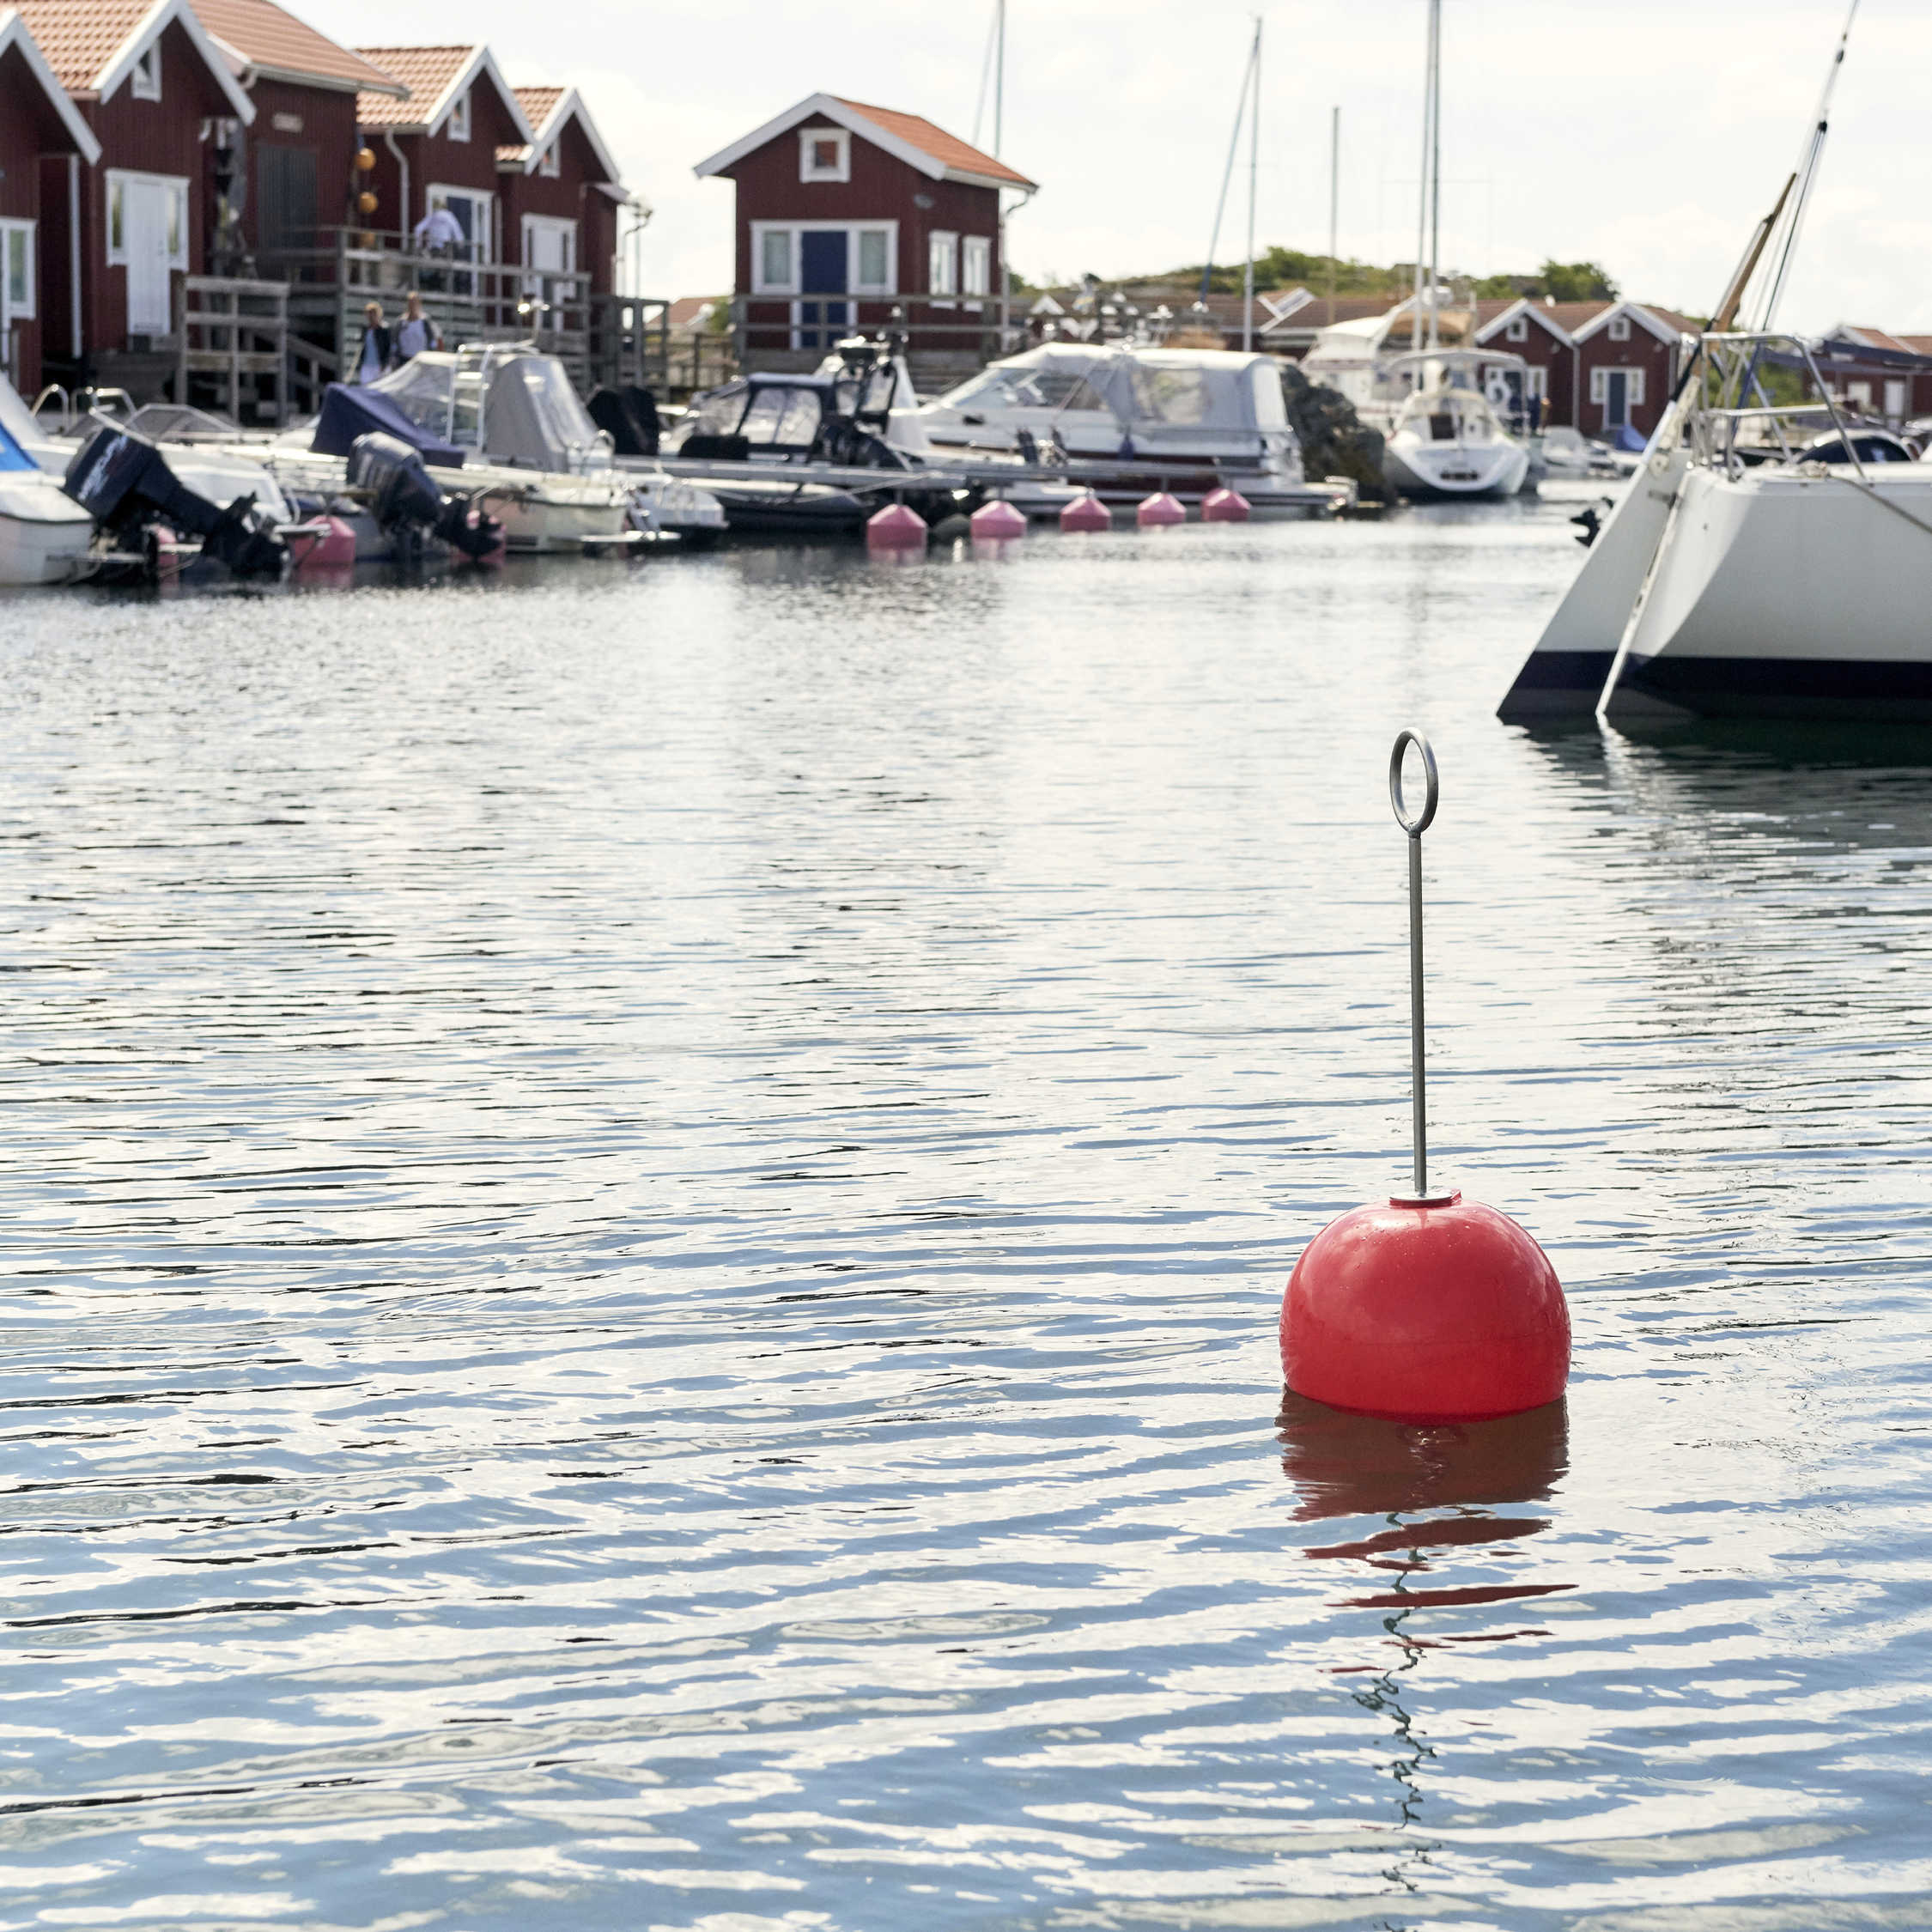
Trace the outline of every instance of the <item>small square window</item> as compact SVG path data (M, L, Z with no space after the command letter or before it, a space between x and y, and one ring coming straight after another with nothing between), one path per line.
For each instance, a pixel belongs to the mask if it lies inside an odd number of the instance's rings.
M161 100L161 48L158 39L151 44L137 57L131 75L131 91L133 98L157 102Z
M1628 317L1619 317L1611 320L1607 325L1607 336L1609 340L1616 342L1627 342L1631 336L1631 324Z
M453 105L447 125L447 136L452 141L468 143L471 138L471 94L466 90Z
M561 172L560 152L561 140L555 142L544 151L538 162L538 172L541 176L552 179L559 178Z
M800 130L800 180L807 182L848 182L850 177L850 135L847 130L820 126Z
M1508 325L1505 331L1507 339L1513 342L1521 342L1528 340L1528 325L1526 318L1518 317L1512 319Z

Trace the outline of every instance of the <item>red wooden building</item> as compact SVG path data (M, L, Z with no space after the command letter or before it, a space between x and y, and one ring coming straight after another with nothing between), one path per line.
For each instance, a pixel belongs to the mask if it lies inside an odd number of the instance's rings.
M533 134L529 143L500 147L496 159L501 202L504 259L550 274L586 273L593 295L613 292L619 210L628 202L617 167L575 89L554 87L519 87L513 90Z
M497 161L498 149L531 144L534 133L487 46L364 47L356 52L407 90L401 95L371 90L358 94L361 133L377 157L372 178L379 207L364 225L370 230L409 241L418 224L435 208L447 209L461 233L454 251L463 259L483 263L506 261Z
M359 90L400 97L406 90L368 60L331 40L270 0L191 0L203 24L229 58L257 112L248 130L223 129L227 139L208 143L208 205L216 210L224 199L234 212L237 230L228 252L239 258L216 264L225 273L252 259L268 276L301 269L290 254L332 246L335 229L364 226L354 201L363 183L356 169ZM225 252L217 235L210 256Z
M0 369L30 400L42 381L42 337L50 320L71 334L76 324L69 292L76 287L72 264L44 259L43 174L50 178L59 197L62 231L71 239L85 173L100 157L99 143L52 70L19 11L0 9Z
M818 93L698 164L698 177L726 176L736 185L736 271L740 361L769 367L809 366L843 334L886 325L896 307L902 309L911 349L936 371L945 361L975 367L999 350L1003 194L1032 195L1035 182L919 116Z
M1546 422L1575 427L1586 434L1614 439L1625 427L1646 439L1656 428L1700 325L1666 307L1623 300L1551 303L1540 298L1479 304L1474 340L1479 346L1500 348L1524 357L1529 367L1531 392L1546 398Z
M255 119L254 104L185 0L17 0L28 27L100 147L99 161L73 195L71 164L57 155L40 161L43 295L49 264L60 270L62 295L50 301L41 345L44 361L61 373L155 394L175 366L172 343L173 277L204 272L211 224L205 195L204 124L229 121L245 130ZM70 284L78 262L78 300Z

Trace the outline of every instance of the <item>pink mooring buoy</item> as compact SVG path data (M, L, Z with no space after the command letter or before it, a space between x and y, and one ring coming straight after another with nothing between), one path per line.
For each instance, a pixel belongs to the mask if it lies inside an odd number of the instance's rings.
M1005 500L994 499L985 503L972 513L969 522L973 539L976 541L1007 541L1025 537L1027 531L1026 517Z
M1141 528L1170 526L1186 521L1186 510L1177 498L1165 491L1149 495L1139 504L1136 510L1136 523Z
M1279 1334L1285 1381L1292 1392L1332 1406L1414 1423L1470 1421L1529 1411L1562 1397L1570 1365L1571 1326L1563 1290L1548 1258L1526 1229L1497 1210L1428 1183L1424 1063L1420 839L1435 814L1439 787L1433 752L1420 734L1404 730L1396 739L1390 767L1391 805L1409 841L1413 1181L1411 1189L1344 1214L1320 1231L1299 1257L1285 1294ZM1411 743L1423 756L1426 801L1413 817L1406 810L1401 785L1402 759Z
M352 568L355 561L356 542L355 531L343 518L330 515L319 519L324 527L313 536L305 536L293 540L298 572L337 570Z
M1060 526L1063 532L1079 532L1106 531L1112 527L1112 517L1109 510L1093 491L1089 490L1064 506L1060 513Z
M1212 490L1204 498L1201 508L1201 518L1204 522L1244 522L1249 519L1251 505L1237 490L1224 486Z
M924 548L930 534L925 520L903 503L893 503L873 513L866 525L866 541L870 547L886 549Z

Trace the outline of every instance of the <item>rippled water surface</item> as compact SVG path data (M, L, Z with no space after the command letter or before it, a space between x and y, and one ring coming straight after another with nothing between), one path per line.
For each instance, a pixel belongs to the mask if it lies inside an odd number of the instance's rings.
M1554 504L1526 513L1028 542L1014 558L883 569L848 551L763 550L349 593L0 603L4 1323L0 1327L0 1927L879 1929L1327 1927L1772 1932L1926 1924L1931 1549L1926 1312L1932 769L1781 745L1529 738L1490 714L1578 554ZM1403 854L1382 787L1388 739L1411 721L1436 738L1444 803L1428 841L1436 1137L1441 1163L1540 1235L1571 1288L1577 1353L1567 1409L1468 1431L1406 1431L1284 1401L1273 1330L1287 1267L1324 1219L1400 1176L1406 1125Z

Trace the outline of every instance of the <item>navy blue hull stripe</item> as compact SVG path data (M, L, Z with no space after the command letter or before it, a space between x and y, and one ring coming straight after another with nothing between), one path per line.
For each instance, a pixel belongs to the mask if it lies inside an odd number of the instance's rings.
M1563 714L1588 714L1593 712L1613 659L1613 651L1533 651L1497 711L1504 721L1521 721Z
M1620 683L1694 713L1712 717L1834 717L1932 722L1932 660L1884 661L1675 656L1627 662Z

